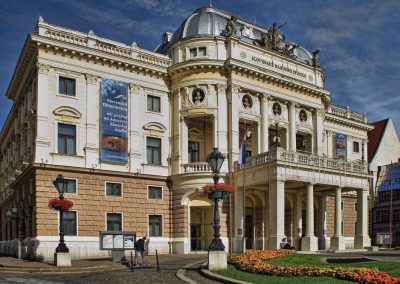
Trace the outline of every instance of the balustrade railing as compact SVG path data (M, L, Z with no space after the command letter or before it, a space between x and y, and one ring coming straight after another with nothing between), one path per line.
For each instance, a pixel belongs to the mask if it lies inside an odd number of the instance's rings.
M328 158L325 156L320 156L310 153L287 151L280 148L276 151L262 153L248 158L246 160L246 164L239 165L236 161L233 168L237 171L245 168L251 168L257 166L266 164L270 162L284 162L294 166L304 166L313 168L313 170L324 169L338 170L344 172L364 174L368 174L368 164L360 161L350 161L339 159Z
M204 172L211 172L211 168L207 162L196 162L192 163L182 164L183 172L183 173L187 173Z

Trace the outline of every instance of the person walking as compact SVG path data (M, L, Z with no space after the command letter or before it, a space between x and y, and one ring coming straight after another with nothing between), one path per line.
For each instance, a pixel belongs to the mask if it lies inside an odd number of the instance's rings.
M138 255L140 252L141 258L141 266L143 266L145 255L145 246L146 236L144 236L144 237L136 241L134 245L135 251L135 266L138 262Z

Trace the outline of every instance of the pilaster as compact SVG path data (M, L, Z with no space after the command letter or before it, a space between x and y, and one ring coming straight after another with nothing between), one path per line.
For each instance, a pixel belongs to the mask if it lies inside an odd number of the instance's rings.
M354 248L358 249L362 249L366 247L371 245L371 241L368 235L368 189L358 189L357 192L357 230L354 242Z
M99 115L99 105L100 101L99 90L99 77L91 74L86 74L86 140L85 151L86 167L89 168L98 163L99 151L99 141L98 137L99 129L98 119Z
M130 139L130 172L136 172L142 167L141 164L143 160L143 131L141 126L143 125L142 121L142 117L139 111L135 111L139 106L144 104L141 103L141 98L145 98L143 88L138 85L134 84L129 85L130 94L129 98L130 110L130 125L129 129L130 129L129 135Z
M307 198L306 219L306 228L305 237L302 238L302 250L307 251L317 251L318 249L318 241L314 234L314 201L313 184L309 183L307 185Z
M296 106L295 108L295 103L291 102L288 104L289 108L289 137L288 135L289 143L289 150L294 151L296 151L296 135L295 118L296 120L295 112Z
M341 204L342 200L341 195L341 188L336 186L335 191L335 220L334 235L331 239L331 250L344 250L345 248L345 240L342 234L342 219Z
M314 150L313 152L321 156L324 152L323 141L322 137L324 128L324 118L325 114L323 109L315 109L313 113L313 117L314 131L313 135L314 137Z
M261 103L260 110L261 117L260 130L260 153L268 152L269 148L269 133L268 128L269 124L268 119L269 114L268 111L268 106L269 96L265 94L260 94L259 98Z
M270 240L269 247L271 249L280 249L280 243L285 236L284 232L285 216L285 204L284 200L285 194L285 181L281 180L273 180L269 189L269 198L270 202L269 211L269 221L270 231L269 242Z

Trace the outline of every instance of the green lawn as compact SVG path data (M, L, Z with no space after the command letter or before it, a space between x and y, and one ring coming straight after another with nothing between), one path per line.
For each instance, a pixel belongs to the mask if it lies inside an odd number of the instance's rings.
M282 258L273 259L267 262L271 264L285 266L297 266L301 265L325 267L353 267L376 268L393 276L400 277L400 262L392 261L381 261L383 260L343 264L330 264L325 262L324 259L329 258L346 257L350 257L352 256L334 255L318 255L296 254L289 254ZM229 265L227 270L216 272L217 274L236 279L257 284L258 283L355 283L348 281L340 280L328 277L280 277L255 274L238 270L234 266Z

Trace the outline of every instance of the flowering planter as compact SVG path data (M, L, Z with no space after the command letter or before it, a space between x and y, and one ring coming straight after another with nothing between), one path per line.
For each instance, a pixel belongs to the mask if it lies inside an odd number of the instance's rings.
M49 208L52 209L59 211L61 210L63 211L67 211L72 208L74 204L73 203L72 201L66 198L59 198L55 197L55 198L50 199L48 205Z
M209 199L214 199L212 200L219 199L217 200L221 199L224 199L226 197L227 193L227 191L223 190L215 190L211 192L210 192L208 196Z

